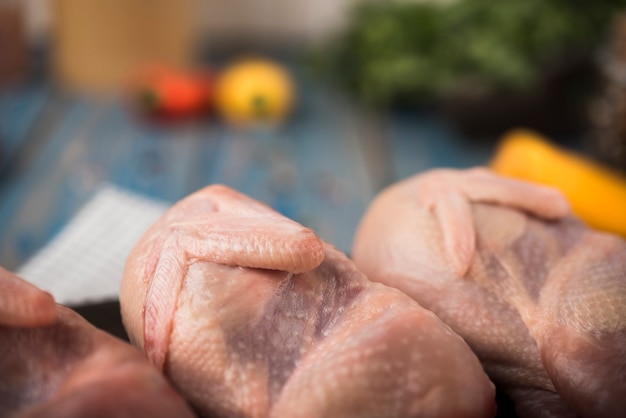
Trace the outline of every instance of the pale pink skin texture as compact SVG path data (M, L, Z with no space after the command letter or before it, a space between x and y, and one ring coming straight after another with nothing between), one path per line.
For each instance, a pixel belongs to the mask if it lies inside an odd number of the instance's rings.
M52 295L39 289L31 284L23 280L14 274L0 267L0 325L31 327L51 324L55 321L57 315L55 302Z
M201 415L209 417L393 417L492 417L495 413L494 388L466 343L430 312L399 291L367 280L342 253L319 239L312 231L282 216L266 206L224 186L214 184L175 204L143 237L128 258L121 290L122 315L131 340L164 372Z
M499 177L482 169L465 171L435 170L404 180L382 191L367 210L356 234L352 254L356 265L372 279L399 289L436 314L464 338L479 357L492 380L513 398L519 415L523 417L623 417L626 410L626 243L618 237L590 230L567 213L567 205L555 191Z
M94 327L72 310L55 304L51 295L38 289L10 272L0 268L0 417L28 418L137 417L145 416L169 418L174 417L190 418L194 416L191 410L157 370L149 364L143 355L130 345Z

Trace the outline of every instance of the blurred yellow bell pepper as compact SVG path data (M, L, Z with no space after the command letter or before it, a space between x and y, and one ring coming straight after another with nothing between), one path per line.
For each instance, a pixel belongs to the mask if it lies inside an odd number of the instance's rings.
M274 123L281 122L287 117L291 110L295 99L295 89L293 80L286 68L273 61L260 58L250 58L236 61L223 70L216 83L216 107L224 119L235 126L245 126L260 123Z
M626 177L584 157L551 144L547 139L532 131L526 130L515 130L504 136L490 164L492 169L498 174L554 187L560 190L570 202L573 212L591 227L610 232L626 237Z

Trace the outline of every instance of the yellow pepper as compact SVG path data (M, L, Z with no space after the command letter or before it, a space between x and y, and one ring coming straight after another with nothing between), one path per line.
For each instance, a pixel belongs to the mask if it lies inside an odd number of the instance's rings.
M216 106L221 115L230 123L236 126L254 125L258 123L274 123L283 121L291 111L295 97L295 90L294 83L287 69L275 62L259 58L255 59L249 58L235 62L223 70L216 83Z
M610 232L626 237L626 177L583 156L556 146L537 133L527 130L515 130L504 136L490 165L493 170L498 174L554 187L560 190L570 202L573 212L591 227Z

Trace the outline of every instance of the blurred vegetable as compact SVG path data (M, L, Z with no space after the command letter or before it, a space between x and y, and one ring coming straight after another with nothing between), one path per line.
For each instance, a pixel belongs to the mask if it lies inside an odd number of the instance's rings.
M554 187L562 191L569 201L575 214L592 227L626 236L626 178L590 160L552 145L548 140L531 131L519 130L510 133L504 137L490 166L493 170L502 175L521 179Z
M313 53L314 64L320 73L336 80L369 102L380 105L426 98L463 90L478 92L504 89L514 91L527 89L536 83L542 70L570 53L589 54L603 41L612 13L626 5L626 0L599 0L589 1L555 0L459 0L445 3L396 1L358 3L346 30Z
M240 59L224 69L216 83L216 105L219 112L229 123L239 126L247 126L262 123L274 123L283 121L291 110L296 92L290 75L286 69L277 63L266 59Z
M197 115L208 110L213 99L213 80L211 74L206 70L200 73L190 73L159 66L154 66L141 70L136 76L132 86L132 96L134 104L141 112L152 116L167 117L183 117Z

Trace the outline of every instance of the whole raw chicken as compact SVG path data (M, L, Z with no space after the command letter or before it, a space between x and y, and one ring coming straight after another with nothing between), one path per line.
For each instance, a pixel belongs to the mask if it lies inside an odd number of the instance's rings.
M463 337L478 355L491 379L510 395L521 417L626 417L626 243L618 237L591 230L570 216L554 221L541 220L528 211L549 218L560 218L567 214L567 204L552 190L499 177L481 168L467 171L435 170L394 184L379 194L364 216L354 241L353 255L356 265L372 279L400 289L437 315Z
M224 186L214 185L195 193L175 205L143 237L128 258L121 290L122 315L131 340L146 353L151 362L168 376L201 415L207 417L343 417L399 417L493 417L495 411L494 388L466 343L430 312L399 291L367 280L342 253L319 239L312 231L282 216L266 206Z
M168 418L173 417L190 418L194 416L191 410L157 370L149 364L143 355L130 345L92 326L72 310L55 304L52 297L0 267L0 417L31 418L89 418L106 417L132 418L145 416Z

